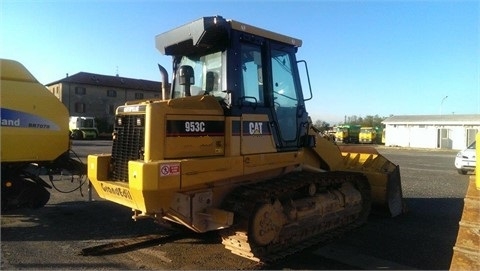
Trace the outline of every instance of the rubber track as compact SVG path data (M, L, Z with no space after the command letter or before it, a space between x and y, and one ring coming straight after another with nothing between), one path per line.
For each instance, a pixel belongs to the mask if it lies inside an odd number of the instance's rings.
M365 176L359 173L345 172L328 172L324 173L294 172L278 178L253 184L242 186L235 189L225 202L224 208L235 213L235 225L220 232L226 249L237 255L256 261L265 263L275 261L298 252L313 245L329 241L362 225L366 220L370 211L371 201L370 186ZM259 205L271 202L274 199L281 198L295 190L306 189L310 184L314 183L319 187L331 189L337 188L346 182L352 182L362 195L362 210L354 215L343 217L341 223L347 220L347 224L334 229L324 229L321 222L315 225L301 226L290 236L280 236L280 241L266 247L259 247L249 243L248 237L249 219ZM294 243L289 242L291 237L295 239L300 230L302 236L300 240L296 239Z

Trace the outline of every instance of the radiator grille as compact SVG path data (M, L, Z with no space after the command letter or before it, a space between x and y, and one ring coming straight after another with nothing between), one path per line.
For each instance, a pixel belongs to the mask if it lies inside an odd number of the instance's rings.
M144 133L145 115L125 115L123 116L117 116L114 131L115 136L112 147L112 160L111 158L112 177L114 180L128 182L128 161L143 159L144 145Z

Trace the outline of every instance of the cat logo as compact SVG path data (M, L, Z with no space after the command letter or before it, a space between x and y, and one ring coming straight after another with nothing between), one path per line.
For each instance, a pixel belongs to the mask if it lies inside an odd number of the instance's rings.
M249 125L249 134L252 135L259 135L263 134L263 123L261 122L250 122Z

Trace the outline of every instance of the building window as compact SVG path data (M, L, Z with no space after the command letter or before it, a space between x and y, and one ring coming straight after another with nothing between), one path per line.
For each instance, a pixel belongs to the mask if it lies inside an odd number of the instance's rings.
M75 112L78 113L85 113L85 104L83 103L75 103Z
M107 90L107 96L110 97L117 97L117 93L116 90Z
M86 93L86 88L84 87L75 87L75 94L80 95L85 95Z
M135 99L143 99L144 96L143 93L137 93L139 92L135 93Z

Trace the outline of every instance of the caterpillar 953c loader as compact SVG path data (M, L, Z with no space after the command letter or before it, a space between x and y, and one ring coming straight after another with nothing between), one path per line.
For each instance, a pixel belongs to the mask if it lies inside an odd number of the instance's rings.
M0 156L1 166L1 205L2 211L20 207L27 207L38 208L44 206L50 198L50 193L46 188L53 188L39 176L48 174L52 179L52 174L65 170L74 175L84 176L86 172L86 167L79 159L75 159L70 156L69 130L68 123L69 114L67 108L21 64L15 60L0 59L1 132L0 136L1 148Z
M151 217L161 222L169 221L181 224L196 232L221 230L224 246L235 253L253 260L261 261L304 246L322 234L359 225L365 221L372 207L387 210L391 216L401 214L403 206L399 168L373 149L364 153L342 150L316 132L306 110L305 102L312 94L311 89L302 89L298 63L307 77L306 62L296 60L296 53L301 44L301 40L217 16L203 18L156 36L156 46L162 54L173 56L173 79L170 89L166 70L160 66L163 82L163 100L131 101L117 109L111 154L88 155L88 176L99 195L103 198L133 208L134 218ZM303 97L303 92L310 92L308 98Z

